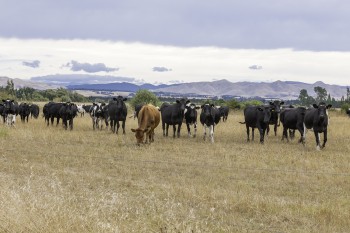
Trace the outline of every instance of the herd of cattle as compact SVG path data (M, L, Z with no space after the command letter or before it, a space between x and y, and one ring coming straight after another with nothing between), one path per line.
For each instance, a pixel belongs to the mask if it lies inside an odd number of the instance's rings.
M254 131L256 127L260 134L260 142L264 144L264 136L269 133L270 125L273 125L274 134L277 135L277 128L281 123L283 126L283 133L282 140L286 139L293 138L296 130L300 133L299 143L305 144L305 134L307 129L312 129L315 135L317 150L324 148L327 141L328 111L331 106L324 103L315 104L310 108L289 106L286 108L283 107L284 102L276 100L267 104L259 106L249 106L244 109L244 122L239 122L246 125L247 141L250 141L250 127L252 132L251 137L254 141ZM180 137L180 133L183 122L186 123L188 136L196 137L197 129L197 110L201 109L199 118L200 122L204 127L204 132L203 139L206 140L207 132L209 128L209 140L214 143L214 129L221 119L226 122L229 111L228 107L218 107L211 104L206 104L198 106L185 99L179 99L174 104L164 103L159 108L149 104L145 105L139 105L135 107L134 117L138 118L138 129L131 129L135 134L137 143L150 142L154 141L154 130L159 124L161 119L162 124L163 136L168 136L169 125L173 127L173 137ZM104 124L107 129L109 127L114 133L118 133L121 124L124 135L127 116L126 98L119 96L111 100L108 104L94 103L91 105L78 105L71 103L60 103L50 102L44 105L43 110L43 116L47 125L53 124L56 117L56 125L58 125L61 118L65 129L73 129L73 119L80 113L82 117L86 112L91 116L93 129L102 129ZM12 100L7 99L0 102L0 114L5 124L10 125L15 125L16 114L20 116L22 122L28 121L30 115L37 119L39 115L39 105L23 103L19 104ZM324 139L321 146L319 134L324 133ZM193 135L190 127L193 126Z

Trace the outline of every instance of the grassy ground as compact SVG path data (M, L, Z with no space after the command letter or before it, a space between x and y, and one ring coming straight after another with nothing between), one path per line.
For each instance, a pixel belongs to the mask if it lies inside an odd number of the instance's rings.
M269 136L263 146L257 142L246 143L245 126L237 122L243 120L243 112L230 113L227 123L220 122L216 128L214 145L202 139L203 128L199 126L197 138L188 138L183 126L181 138L163 138L160 125L156 130L155 142L150 145L135 146L136 141L130 129L137 126L137 121L127 118L127 135L113 135L109 130L93 131L90 117L76 117L73 131L66 131L60 126L46 126L42 118L24 124L18 121L16 128L8 128L0 124L0 232L350 232L350 134L348 117L332 113L329 129L329 140L324 150L316 151L313 133L308 132L305 148L295 140L289 143L281 142L281 126L277 137Z

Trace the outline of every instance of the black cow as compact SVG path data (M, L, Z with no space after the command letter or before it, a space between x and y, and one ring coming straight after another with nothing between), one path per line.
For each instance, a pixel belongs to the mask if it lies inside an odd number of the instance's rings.
M269 103L271 107L271 117L267 129L266 133L268 136L270 129L269 125L274 125L274 133L276 137L277 135L277 127L279 126L278 123L279 119L279 115L281 111L281 108L284 103L284 101L275 100L275 101Z
M202 110L200 116L200 121L201 123L204 127L204 132L203 139L206 140L206 129L209 128L209 137L212 143L214 143L214 128L219 122L221 117L220 112L213 104L205 104L201 106Z
M39 111L39 106L35 104L31 104L30 107L30 114L32 118L33 116L36 120L38 118L40 110Z
M82 105L82 108L86 111L84 112L90 113L91 109L91 107L94 105Z
M118 131L120 126L119 122L122 121L123 134L125 134L125 124L127 113L127 108L124 102L125 100L126 102L127 98L123 98L122 96L118 96L111 101L109 103L108 109L108 113L110 121L111 130L115 133L115 131L118 135ZM117 130L116 128L117 125Z
M265 132L268 126L271 116L271 106L266 106L262 105L264 106L247 106L244 110L244 112L245 122L239 122L242 124L246 124L247 137L247 141L250 141L249 134L249 129L251 126L252 130L252 140L254 140L254 129L256 128L259 130L260 134L260 143L264 144L264 138Z
M69 127L71 131L73 128L73 120L74 118L77 114L77 106L73 103L68 102L62 104L59 110L59 115L62 119L64 129L68 130L67 129L69 123Z
M56 123L56 127L59 123L60 117L60 112L59 114L60 109L63 105L63 103L60 103L50 102L46 104L45 104L43 108L43 112L45 119L45 123L47 120L47 126L49 126L50 118L51 120L51 125L53 125L54 119L55 118L57 119Z
M184 117L184 113L186 104L190 102L190 100L180 99L182 100L176 100L176 103L173 104L163 103L161 107L160 107L162 122L163 136L168 136L168 133L169 125L173 125L173 136L175 139L176 126L178 126L177 131L177 137L180 137L180 132Z
M16 118L16 114L18 113L18 104L13 100L6 99L5 101L3 98L2 103L3 106L2 111L3 120L4 124L6 122L8 126L14 126Z
M219 109L220 115L222 118L223 122L227 121L228 116L229 112L229 107L227 106L221 106L217 109Z
M289 129L289 134L291 139L293 139L295 134L295 130L299 131L301 136L299 142L304 144L305 143L304 134L304 120L305 116L306 108L302 107L297 107L299 108L286 108L281 111L280 116L280 122L282 123L283 127L283 132L282 141L286 138L288 142L289 140L288 135L288 131Z
M347 111L346 109L346 115L347 113L350 118L350 107Z
M304 121L305 127L308 129L313 129L316 140L316 146L317 150L324 148L327 141L327 134L328 118L327 109L328 109L333 105L329 104L327 105L323 102L322 101L319 105L315 104L312 104L314 108L310 108L306 110ZM319 136L320 132L324 134L324 140L322 146L320 146L320 140Z
M0 103L0 115L3 119L3 124L5 121L5 119L3 114L4 110L4 106L3 103Z
M19 114L22 122L23 122L27 121L28 123L28 119L30 114L30 106L26 103L21 103L19 106Z
M145 104L139 104L135 106L134 116L134 120L136 118L138 118L138 114L144 105Z
M193 137L196 137L197 127L197 109L201 108L200 107L196 107L196 105L192 103L190 103L186 105L185 113L184 115L188 132L188 136L190 137L191 135L191 131L190 126L193 125L194 127L194 132Z

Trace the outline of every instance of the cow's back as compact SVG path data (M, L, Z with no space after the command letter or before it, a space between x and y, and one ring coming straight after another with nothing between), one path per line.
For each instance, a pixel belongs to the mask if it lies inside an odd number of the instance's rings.
M138 119L139 127L145 129L150 127L153 129L157 127L159 125L160 121L160 113L158 109L154 106L150 104L146 105L144 105L141 109L139 113Z
M311 108L306 110L305 115L304 121L306 128L310 129L313 128L313 124L317 113L317 109L313 108Z
M257 122L258 118L257 114L258 112L256 106L249 106L244 109L244 111L245 123L250 127L256 127Z

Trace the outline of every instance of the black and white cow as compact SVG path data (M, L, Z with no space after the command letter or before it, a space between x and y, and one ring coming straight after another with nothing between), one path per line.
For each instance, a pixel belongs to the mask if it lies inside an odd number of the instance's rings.
M306 110L304 121L304 126L305 124L306 129L313 129L316 141L316 149L319 150L325 147L325 145L327 141L327 136L328 118L327 109L331 108L331 104L326 105L323 101L319 105L315 104L313 104L313 108L310 108ZM322 146L320 143L320 139L319 134L323 132L324 140Z
M69 129L72 130L73 128L73 120L74 118L77 114L77 108L75 104L74 103L66 102L68 103L63 103L59 110L59 114L62 119L63 127L67 130L69 124Z
M177 102L173 104L163 103L161 107L160 108L161 113L162 123L163 136L168 136L168 133L169 125L173 125L173 135L174 139L177 131L177 137L180 137L180 132L184 117L184 113L186 106L190 101L191 100L181 99L175 101ZM178 126L177 130L176 131L176 126Z
M289 132L290 138L293 139L295 134L295 130L297 130L300 132L300 136L299 143L305 143L304 134L304 120L305 116L306 108L302 107L297 107L299 108L286 108L281 111L280 116L280 122L282 123L283 127L283 132L282 141L286 138L288 143L289 139L288 136L288 130Z
M40 112L39 106L35 104L31 104L30 107L30 111L31 119L33 116L36 120L39 116L39 112Z
M120 128L120 123L118 122L122 121L122 124L123 134L125 134L125 123L127 115L127 108L124 101L125 101L128 99L121 96L119 96L110 101L109 104L108 109L108 113L110 121L110 125L111 129L113 132L118 134L119 126ZM117 130L116 128L117 125Z
M252 140L254 140L254 130L256 127L259 131L260 135L260 143L264 144L264 138L265 132L268 126L271 116L271 106L261 105L263 106L247 106L244 110L244 114L245 122L239 122L242 124L246 124L247 140L248 141L250 141L249 132L249 128L252 128Z
M189 126L193 125L194 129L194 132L193 137L196 137L197 129L197 109L201 108L199 106L198 108L195 104L191 103L186 104L185 113L184 115L188 132L188 135L190 138L191 134L191 127Z
M219 109L220 115L222 117L222 121L224 122L227 121L228 116L229 112L229 107L227 106L221 106L217 109Z
M24 123L25 121L28 122L28 120L30 113L30 106L26 103L21 103L19 106L19 114L22 122Z
M99 129L99 123L101 119L102 114L102 110L101 103L93 103L93 104L90 109L89 113L92 120L93 130L97 129L95 128Z
M203 139L206 140L206 135L207 135L206 131L208 127L209 129L209 137L211 142L214 143L214 132L215 124L216 126L219 122L221 117L220 112L213 104L205 104L201 106L202 110L200 116L200 121L203 126L204 126L204 130Z
M8 99L4 100L3 98L2 103L3 107L2 114L4 123L5 123L9 126L13 126L15 125L16 117L16 112L18 111L16 105L15 101L13 100Z
M271 117L269 123L270 124L267 126L266 134L268 135L270 130L270 128L269 125L274 125L274 133L276 137L277 135L277 130L279 119L279 115L281 111L281 108L284 103L284 101L276 100L274 102L270 101L271 111Z

